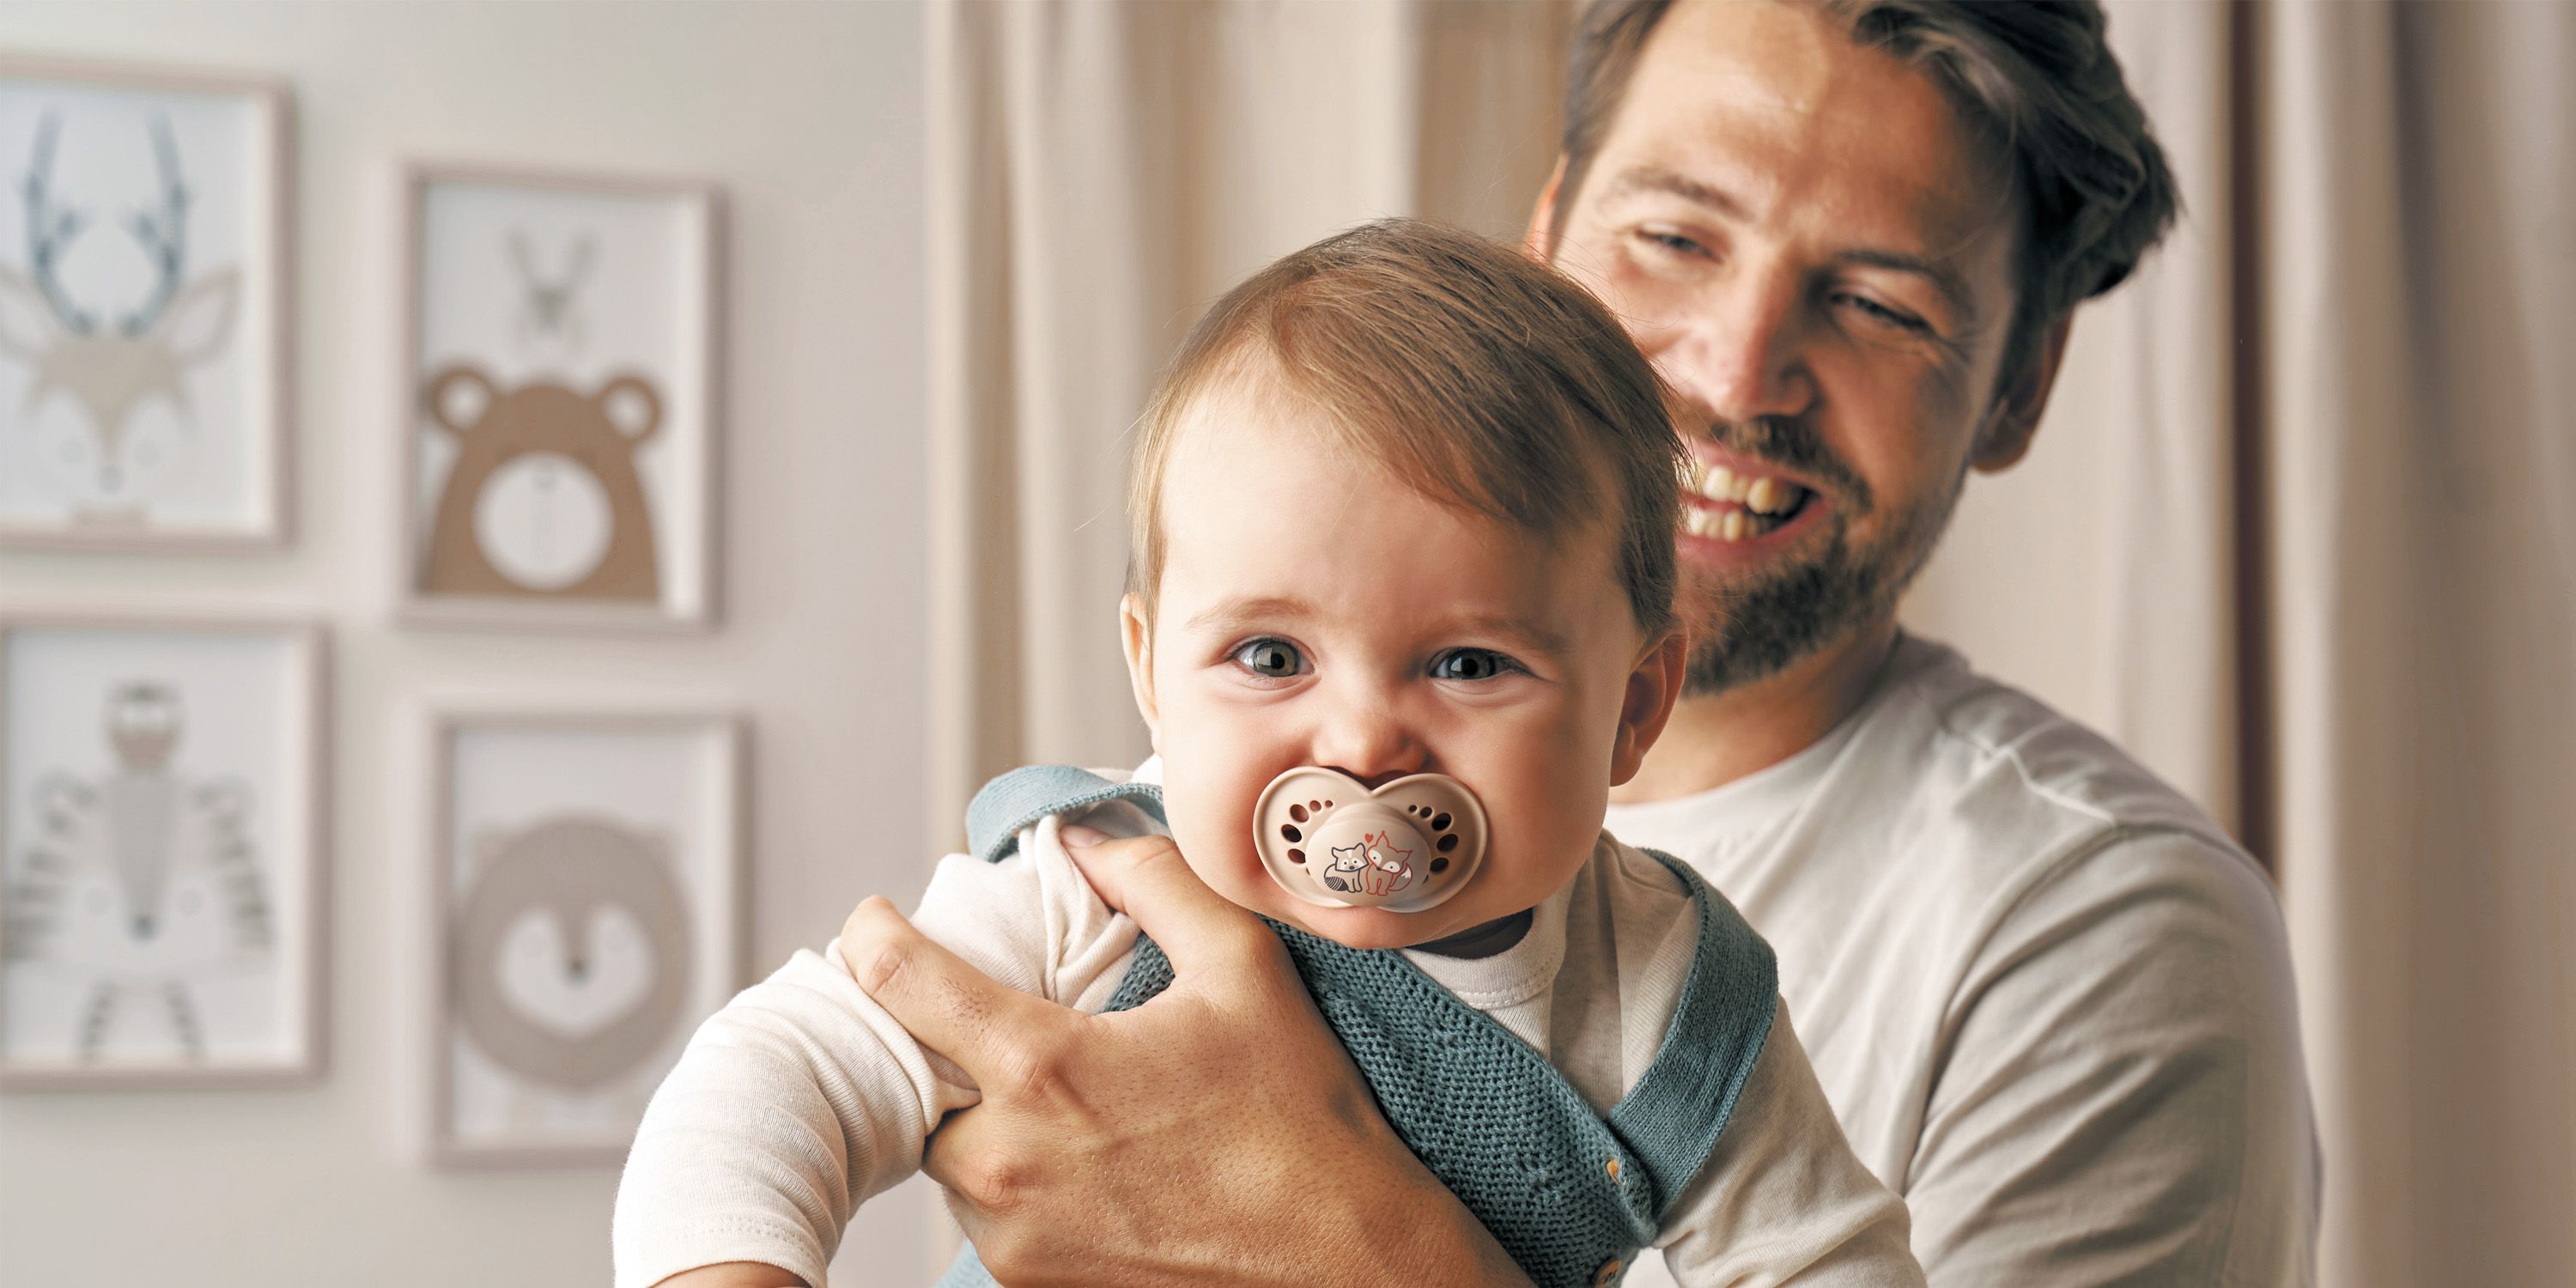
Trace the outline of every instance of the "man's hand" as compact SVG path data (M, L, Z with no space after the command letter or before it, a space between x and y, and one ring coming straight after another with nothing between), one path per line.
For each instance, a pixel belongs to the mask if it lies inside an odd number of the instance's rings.
M917 932L881 898L861 904L843 929L840 952L859 984L925 1045L962 1067L983 1090L980 1104L951 1115L932 1137L925 1162L988 1269L1004 1284L1523 1284L1526 1280L1485 1230L1400 1143L1312 1003L1277 939L1258 919L1207 890L1167 837L1102 842L1076 827L1067 838L1078 864L1107 903L1131 914L1172 960L1176 983L1135 1011L1093 1016L1000 986Z

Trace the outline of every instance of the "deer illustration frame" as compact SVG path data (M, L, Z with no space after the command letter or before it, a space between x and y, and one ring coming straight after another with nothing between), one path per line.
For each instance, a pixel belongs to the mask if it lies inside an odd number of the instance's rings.
M742 716L720 711L439 697L428 703L425 893L433 915L424 946L429 1158L457 1168L613 1165L622 1159L647 1099L697 1026L745 982L748 728Z
M543 629L681 631L710 629L719 617L720 428L725 206L720 189L706 182L416 161L399 167L401 501L399 617L412 624Z
M13 200L0 201L0 544L22 547L176 552L275 549L292 539L292 305L293 111L289 89L272 77L0 54L0 173Z
M13 1090L292 1085L319 1077L325 1067L328 982L327 634L314 620L67 614L0 617L0 1086Z

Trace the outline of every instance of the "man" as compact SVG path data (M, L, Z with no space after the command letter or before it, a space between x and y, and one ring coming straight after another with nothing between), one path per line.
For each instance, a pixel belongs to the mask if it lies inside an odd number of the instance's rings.
M1776 945L1786 999L1853 1148L1912 1207L1915 1247L1935 1285L2278 1284L2309 1278L2317 1167L2283 936L2267 883L2216 825L2105 742L1895 627L1896 599L1930 552L1970 469L2005 469L2029 447L2078 302L2117 284L2171 222L2171 183L2092 6L1845 0L1822 5L1614 0L1587 15L1570 93L1564 155L1532 221L1531 246L1604 297L1674 387L1701 470L1681 550L1704 602L1691 691L1610 827L1699 865ZM1149 840L1095 846L1084 861L1095 885L1171 951L1181 982L1155 1003L1122 1016L1078 1016L993 986L872 902L853 915L841 949L864 986L911 1030L975 1074L987 1097L934 1137L928 1168L1004 1282L1517 1283L1516 1271L1386 1129L1259 924L1199 888L1168 847Z

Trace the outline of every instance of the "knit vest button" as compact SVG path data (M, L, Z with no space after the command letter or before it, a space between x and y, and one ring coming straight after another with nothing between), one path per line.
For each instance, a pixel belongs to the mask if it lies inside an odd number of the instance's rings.
M1614 1182L1618 1180L1621 1170L1620 1162L1616 1157L1612 1157L1605 1163L1605 1168L1608 1178Z
M1615 1281L1624 1267L1624 1262L1618 1258L1612 1258L1601 1266L1594 1277L1593 1282L1596 1288L1604 1288Z

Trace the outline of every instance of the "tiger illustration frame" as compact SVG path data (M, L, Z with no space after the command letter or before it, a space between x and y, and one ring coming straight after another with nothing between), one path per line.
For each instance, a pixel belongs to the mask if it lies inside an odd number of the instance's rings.
M679 632L711 630L721 616L720 551L726 200L711 181L411 159L396 166L398 345L396 387L401 489L397 615L405 624L539 630Z
M24 548L186 553L282 549L294 539L294 201L296 160L293 94L285 80L259 74L0 53L0 174L15 199L0 209L0 465L14 481L0 489L0 545ZM152 283L139 291L129 279L136 262L149 263Z
M328 632L318 619L76 612L0 614L0 1087L14 1091L288 1086L316 1081L326 1071L329 983ZM70 813L116 834L86 872L75 856L67 879L44 889L35 855L80 849ZM89 1024L105 1009L107 1033L158 1034L178 1055L110 1056ZM83 1025L64 1051L55 1031L73 992L83 996ZM210 919L229 912L235 940L206 959ZM123 944L103 931L119 910L140 922ZM83 964L81 950L113 960Z
M422 948L427 1159L443 1169L612 1166L622 1161L645 1102L697 1025L745 983L749 722L735 711L611 702L573 703L439 694L423 703L421 752L429 780L421 866L430 916ZM651 968L650 982L633 982L634 942ZM619 955L620 912L629 948Z

